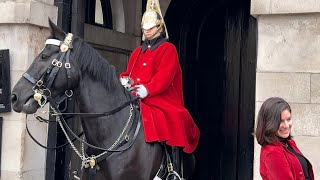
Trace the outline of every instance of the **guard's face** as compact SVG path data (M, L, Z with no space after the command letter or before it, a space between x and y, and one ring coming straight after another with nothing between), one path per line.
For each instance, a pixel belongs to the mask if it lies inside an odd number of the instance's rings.
M291 114L288 109L284 109L286 110L282 111L281 116L281 122L278 130L276 134L279 137L284 138L288 138L290 134L292 125L291 116Z
M160 35L159 27L157 26L155 26L149 29L144 29L142 30L147 40L151 40Z

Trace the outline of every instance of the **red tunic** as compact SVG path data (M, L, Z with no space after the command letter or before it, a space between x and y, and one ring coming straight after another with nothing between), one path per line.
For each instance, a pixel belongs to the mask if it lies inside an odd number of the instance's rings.
M305 179L302 167L297 157L287 149L284 145L279 142L270 145L266 145L261 148L260 161L260 173L263 180L298 180ZM294 140L290 139L292 140L288 140L289 145L294 149L294 151L302 155L302 154L295 144ZM311 164L308 161L308 165L310 180L314 180L314 176Z
M152 142L156 141L161 142L165 141L167 145L183 147L184 152L188 153L192 153L197 146L199 140L200 134L199 130L188 111L184 106L182 82L182 73L176 49L173 44L164 41L160 46L153 50L148 49L144 51L141 51L141 46L135 49L131 55L126 72L123 72L119 77L127 76L131 73L130 77L134 80L134 85L143 84L149 93L147 97L141 100L141 110L146 142Z

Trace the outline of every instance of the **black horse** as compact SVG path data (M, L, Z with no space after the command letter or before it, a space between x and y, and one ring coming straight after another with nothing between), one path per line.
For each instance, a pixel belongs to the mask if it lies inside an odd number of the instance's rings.
M57 120L63 127L64 119L57 107L64 99L71 97L75 99L77 111L68 115L80 117L85 136L89 147L85 153L78 152L74 149L81 159L84 167L83 175L82 179L89 179L92 169L95 173L96 180L152 180L159 170L164 159L165 154L161 143L146 143L144 137L143 128L139 128L141 124L139 111L134 100L120 83L116 74L114 66L110 65L107 60L101 57L98 52L80 38L69 33L67 34L55 25L49 20L51 34L47 41L44 49L35 59L29 68L20 79L15 86L12 92L12 101L13 109L17 112L23 112L27 114L33 114L48 101L53 109L53 115L57 117ZM193 156L187 156L189 162L185 162L185 178L193 171L195 162Z

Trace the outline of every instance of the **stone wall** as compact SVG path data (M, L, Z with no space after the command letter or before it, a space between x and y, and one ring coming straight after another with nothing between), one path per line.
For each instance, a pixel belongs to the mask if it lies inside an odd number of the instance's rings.
M31 63L36 55L40 52L44 45L45 40L49 33L48 24L48 16L55 22L57 18L57 8L53 6L54 0L48 0L37 1L31 0L7 0L5 1L0 1L0 10L1 14L0 23L0 49L9 49L11 72L11 88L16 83L26 69ZM46 151L34 143L26 133L25 124L26 126L26 115L13 112L1 114L4 119L3 123L2 138L1 163L1 179L10 180L27 180L44 179L45 171L45 163ZM32 133L41 143L46 144L47 130L47 126L37 122L29 116L28 119L28 125Z
M320 143L320 56L320 12L320 5L313 0L300 1L298 0L251 0L251 14L257 18L258 24L258 52L257 65L256 88L256 114L264 100L273 96L278 96L283 98L288 101L292 108L293 134L299 148L312 163L316 179L320 178ZM260 180L259 165L260 145L255 142L254 180Z

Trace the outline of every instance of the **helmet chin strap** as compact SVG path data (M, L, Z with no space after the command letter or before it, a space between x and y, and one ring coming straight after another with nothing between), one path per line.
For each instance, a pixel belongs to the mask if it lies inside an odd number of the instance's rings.
M159 26L156 31L152 34L150 38L152 39L145 38L148 40L152 40L155 36L158 32L159 34L159 32L162 27L162 25L159 25Z

